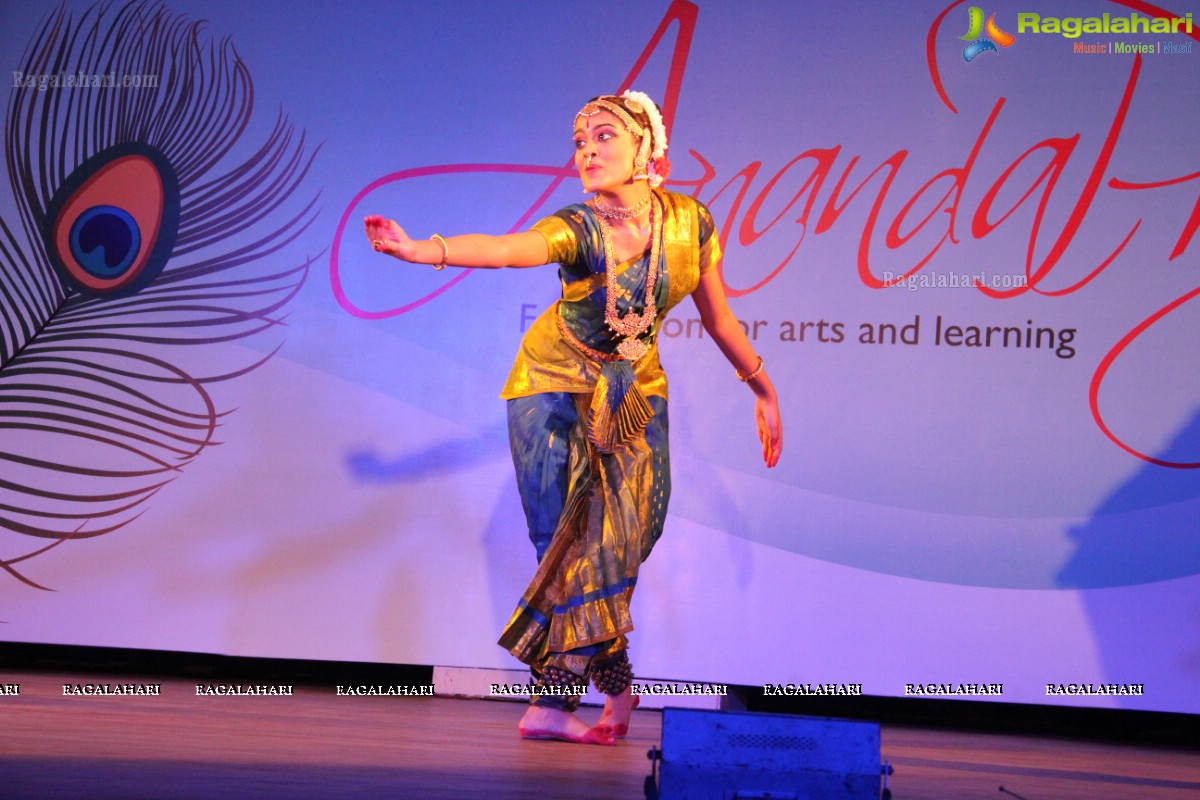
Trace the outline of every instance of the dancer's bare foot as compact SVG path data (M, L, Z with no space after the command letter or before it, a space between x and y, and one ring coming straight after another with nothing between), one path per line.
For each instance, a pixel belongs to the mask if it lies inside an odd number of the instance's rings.
M632 685L621 694L614 696L606 696L605 708L594 730L603 735L608 735L616 739L623 738L627 735L632 713L639 703L640 698L632 694Z
M614 745L616 740L608 734L594 730L572 713L550 707L530 705L519 723L519 733L523 739L548 739L587 744Z

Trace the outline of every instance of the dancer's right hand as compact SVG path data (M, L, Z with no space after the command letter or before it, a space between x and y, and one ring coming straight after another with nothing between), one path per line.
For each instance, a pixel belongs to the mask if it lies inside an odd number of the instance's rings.
M365 226L367 237L375 251L387 254L406 261L412 261L415 254L414 250L415 243L399 225L393 220L384 218L380 215L373 215L365 217Z

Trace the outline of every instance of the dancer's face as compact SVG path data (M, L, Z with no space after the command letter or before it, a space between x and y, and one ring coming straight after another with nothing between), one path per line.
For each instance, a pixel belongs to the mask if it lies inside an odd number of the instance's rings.
M629 184L632 180L637 149L637 143L618 118L610 112L602 110L590 116L579 118L574 134L575 164L586 192L596 192Z

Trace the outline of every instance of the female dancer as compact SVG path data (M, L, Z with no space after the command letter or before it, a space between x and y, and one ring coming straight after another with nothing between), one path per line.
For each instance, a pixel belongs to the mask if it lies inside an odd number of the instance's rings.
M366 217L367 234L375 250L408 262L461 267L528 267L558 262L563 298L540 317L526 333L501 398L507 399L510 437L519 490L540 565L499 642L530 667L537 680L534 697L518 728L524 738L548 738L582 743L611 744L626 733L634 705L626 635L633 627L628 607L639 569L662 531L669 491L667 382L658 357L657 335L667 311L690 294L704 327L756 397L755 416L766 466L774 467L782 449L782 428L777 395L762 363L727 304L719 271L720 245L710 212L695 199L659 189L668 171L666 134L658 108L645 94L630 92L590 100L574 118L575 165L590 201L571 205L520 233L497 236L473 234L413 241L396 222L377 216ZM573 714L589 679L608 698L599 722L593 729Z

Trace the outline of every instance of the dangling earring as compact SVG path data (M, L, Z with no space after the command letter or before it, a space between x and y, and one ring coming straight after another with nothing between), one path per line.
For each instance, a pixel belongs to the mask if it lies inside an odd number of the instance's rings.
M648 180L648 175L647 171L650 151L650 131L645 131L642 136L634 163L634 173L632 177L633 180Z

